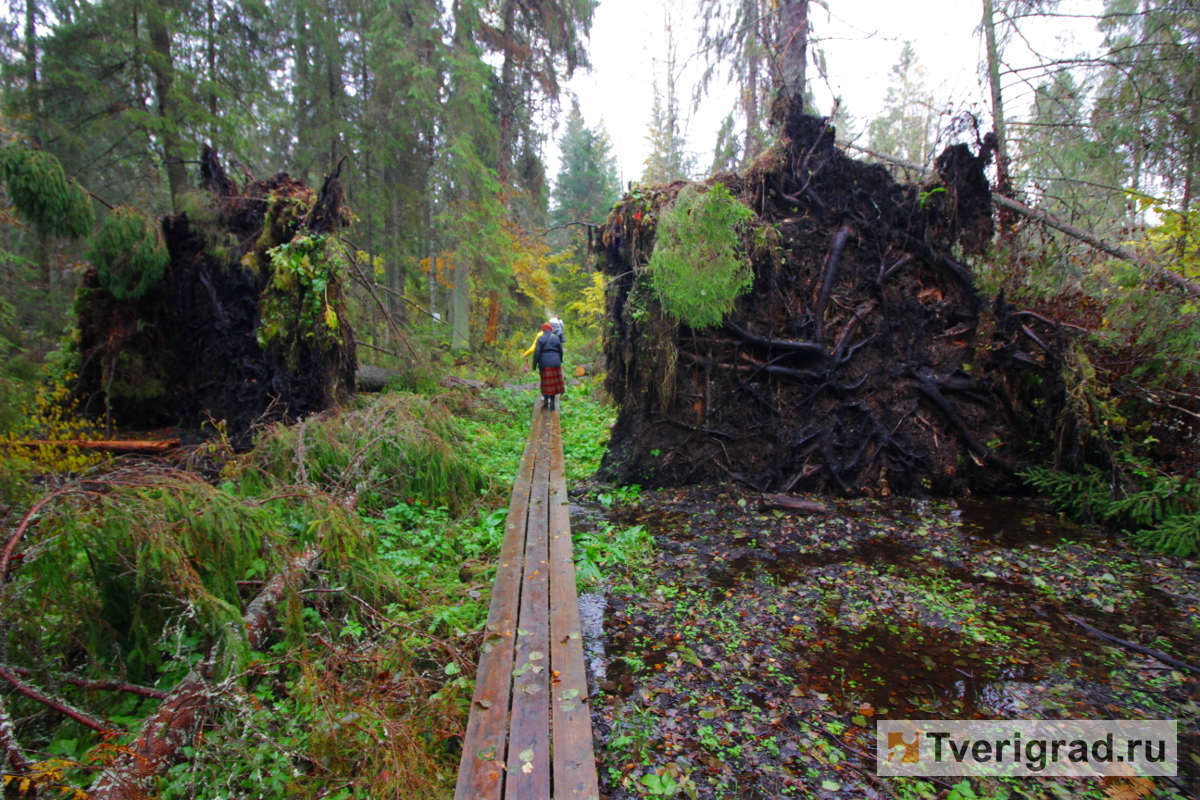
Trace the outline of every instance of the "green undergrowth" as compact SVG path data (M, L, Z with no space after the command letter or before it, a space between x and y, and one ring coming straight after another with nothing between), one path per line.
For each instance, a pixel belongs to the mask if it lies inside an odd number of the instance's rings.
M475 413L464 422L485 472L510 488L516 474L534 413L540 413L539 396L533 390L497 389L485 392L476 405ZM558 401L566 477L568 487L594 474L607 447L610 427L615 420L617 409L597 402L588 396L588 389L571 387Z
M27 751L46 755L34 768L56 785L86 788L119 754L158 703L135 695L81 688L64 682L65 673L92 680L118 679L168 691L201 661L212 664L211 725L184 749L159 786L162 798L221 797L291 798L450 797L478 647L503 532L508 496L532 418L535 392L499 391L437 394L385 393L292 425L264 428L250 453L236 456L219 437L195 453L185 468L90 466L80 479L50 481L57 488L21 544L12 580L0 590L6 664L27 671L28 679L125 733L105 738L15 693L4 699ZM308 547L321 552L309 581L288 583L271 637L258 653L251 650L241 615L261 588ZM562 412L569 476L592 474L612 413L579 395Z
M1032 468L1024 475L1030 483L1049 496L1058 507L1077 518L1111 524L1124 528L1132 541L1139 545L1186 558L1200 553L1200 477L1165 474L1146 464L1127 459L1123 469L1106 471L1090 466L1077 474L1043 468Z
M646 561L654 552L653 539L642 525L622 527L606 522L600 524L595 532L577 533L573 537L577 581L584 587L600 583L613 567L619 566L627 571L635 565Z

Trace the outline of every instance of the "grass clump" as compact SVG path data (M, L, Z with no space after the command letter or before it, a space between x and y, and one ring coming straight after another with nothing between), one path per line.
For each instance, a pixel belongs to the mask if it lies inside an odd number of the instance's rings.
M469 454L468 432L440 398L390 392L370 401L361 401L345 411L321 415L291 426L275 425L259 437L252 458L254 469L243 476L246 491L261 493L272 482L315 486L336 497L353 498L359 510L373 515L412 498L421 498L433 507L446 506L454 516L463 513L489 486L488 474Z
M732 308L734 301L752 286L753 271L740 253L739 227L754 216L752 211L741 203L719 182L708 188L693 184L682 189L671 206L663 212L658 225L656 242L648 267L653 288L664 308L684 323L695 328L715 327Z

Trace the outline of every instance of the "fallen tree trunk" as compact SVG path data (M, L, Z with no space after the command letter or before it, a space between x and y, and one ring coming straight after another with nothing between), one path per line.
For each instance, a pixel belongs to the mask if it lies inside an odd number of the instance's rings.
M1121 646L1130 650L1155 659L1174 668L1200 674L1200 668L1187 662L1180 660L1160 651L1111 635L1092 626L1077 617L1067 615L1066 619L1080 626L1093 635L1101 639Z
M180 748L190 743L207 718L211 706L210 698L215 689L211 681L214 655L210 652L209 657L197 664L169 694L156 712L144 722L135 743L101 774L92 790L92 800L137 800L154 794L154 782L171 764ZM319 556L317 548L309 548L294 558L287 567L268 582L246 609L243 616L248 644L253 651L262 649L276 608L289 585L297 584L314 566Z
M1142 267L1158 275L1171 284L1195 296L1200 296L1200 284L1137 254L1093 235L1084 230L1061 221L1049 214L1029 207L1013 199L993 194L992 201L997 205L1009 209L1062 232L1091 246L1117 258Z
M825 503L797 498L776 494L763 494L761 500L760 509L765 510L775 509L808 513L815 513L828 514L831 510Z

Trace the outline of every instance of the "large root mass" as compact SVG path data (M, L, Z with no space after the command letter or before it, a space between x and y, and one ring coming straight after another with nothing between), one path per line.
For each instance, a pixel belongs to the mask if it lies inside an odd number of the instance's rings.
M160 281L140 298L119 299L104 287L95 269L86 275L76 303L78 320L79 392L85 412L119 424L143 427L174 425L197 429L206 423L222 426L235 439L241 439L258 420L296 418L328 407L341 392L354 390L354 341L344 308L338 261L326 257L324 237L344 221L341 186L333 175L317 193L282 172L267 180L250 182L243 190L225 173L213 152L206 149L202 162L204 190L185 197L184 212L159 220L171 261ZM309 243L288 263L272 257L277 248L300 240Z
M633 192L614 208L594 246L610 282L608 309L611 325L606 337L607 388L622 408L601 473L610 480L647 485L672 485L733 478L760 489L849 493L952 493L1007 484L1022 461L1025 444L1050 424L1049 408L1031 399L1056 395L1058 336L1054 325L999 300L989 304L978 295L962 254L979 253L991 237L990 194L983 170L990 158L990 141L951 147L937 160L938 184L922 186L898 185L883 167L852 160L834 146L834 131L821 119L796 114L789 122L784 142L741 174L714 177L756 213L743 238L743 251L753 264L753 290L741 297L720 327L693 330L665 312L647 271L658 219L684 184ZM1022 409L1043 408L1042 417Z

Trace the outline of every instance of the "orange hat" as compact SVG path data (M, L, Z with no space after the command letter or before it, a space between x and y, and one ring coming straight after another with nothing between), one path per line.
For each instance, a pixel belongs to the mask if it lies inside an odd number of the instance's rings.
M542 330L546 330L547 331L552 330L552 326L548 323L543 323L541 327Z

